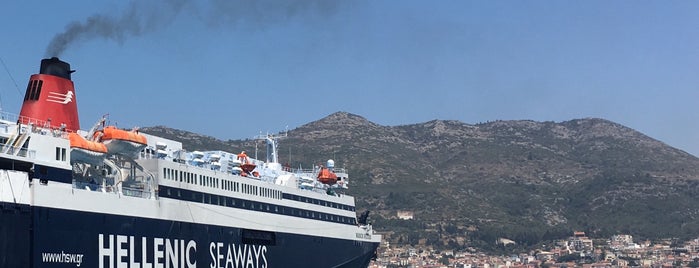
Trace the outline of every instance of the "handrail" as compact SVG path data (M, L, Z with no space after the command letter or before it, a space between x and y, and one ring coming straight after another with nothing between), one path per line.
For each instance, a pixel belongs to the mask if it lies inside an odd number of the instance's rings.
M56 128L51 126L51 122L49 121L33 118L16 114L3 111L0 111L0 119L2 120L21 123L27 125L31 124L37 127L49 129ZM62 129L68 132L72 132L75 130L67 129Z

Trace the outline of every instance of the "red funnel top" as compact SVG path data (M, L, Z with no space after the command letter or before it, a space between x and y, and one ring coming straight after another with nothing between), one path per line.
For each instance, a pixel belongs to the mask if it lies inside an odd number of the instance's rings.
M54 58L42 60L40 74L35 74L31 76L28 84L20 114L19 122L26 124L32 123L36 125L45 126L49 126L53 128L60 128L64 127L67 131L75 131L80 129L77 109L77 105L73 82L70 80L72 71L69 64L54 57Z

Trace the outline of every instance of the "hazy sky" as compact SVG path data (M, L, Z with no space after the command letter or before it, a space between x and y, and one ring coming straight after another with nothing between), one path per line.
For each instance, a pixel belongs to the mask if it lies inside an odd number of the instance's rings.
M3 111L18 113L29 75L38 72L40 59L62 49L59 57L73 65L82 128L89 128L102 114L110 114L110 121L121 127L164 125L227 139L250 138L259 133L294 128L338 111L353 112L381 125L403 125L438 119L458 120L472 124L484 121L526 119L557 122L594 116L623 124L680 149L699 156L699 40L699 1L368 1L198 1L196 5L187 1L166 1L6 1L0 4L0 57L5 63L0 74L0 94ZM66 46L48 49L55 36L66 32L56 43Z

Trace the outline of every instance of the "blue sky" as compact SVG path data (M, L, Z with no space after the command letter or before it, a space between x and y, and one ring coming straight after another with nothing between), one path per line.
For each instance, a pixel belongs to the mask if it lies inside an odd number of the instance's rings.
M164 125L227 139L250 138L259 133L294 128L341 110L357 114L381 125L403 125L438 119L458 120L472 124L485 121L526 119L557 122L594 116L620 123L692 154L699 155L699 13L699 1L339 1L166 1L9 1L1 3L0 18L3 36L0 42L0 56L19 89L4 69L0 73L0 93L3 111L18 113L29 75L38 72L39 60L45 56L48 44L72 22L84 23L96 15L121 24L111 26L109 38L82 35L59 55L73 66L82 128L89 128L102 114L110 114L110 121L121 127Z

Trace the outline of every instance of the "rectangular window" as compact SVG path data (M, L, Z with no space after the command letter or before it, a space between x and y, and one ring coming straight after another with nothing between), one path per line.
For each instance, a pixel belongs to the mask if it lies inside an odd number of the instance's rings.
M32 100L37 100L38 98L38 93L37 95L38 87L38 80L34 80L33 82L32 80L32 94L30 98Z
M30 96L31 88L32 81L29 81L27 86L25 94L24 101L28 100Z
M60 147L56 147L55 150L56 148L55 160L59 161L60 159Z
M66 148L61 148L61 161L66 161Z
M35 100L38 100L40 96L41 91L43 83L43 80L38 80L38 85L37 87Z

